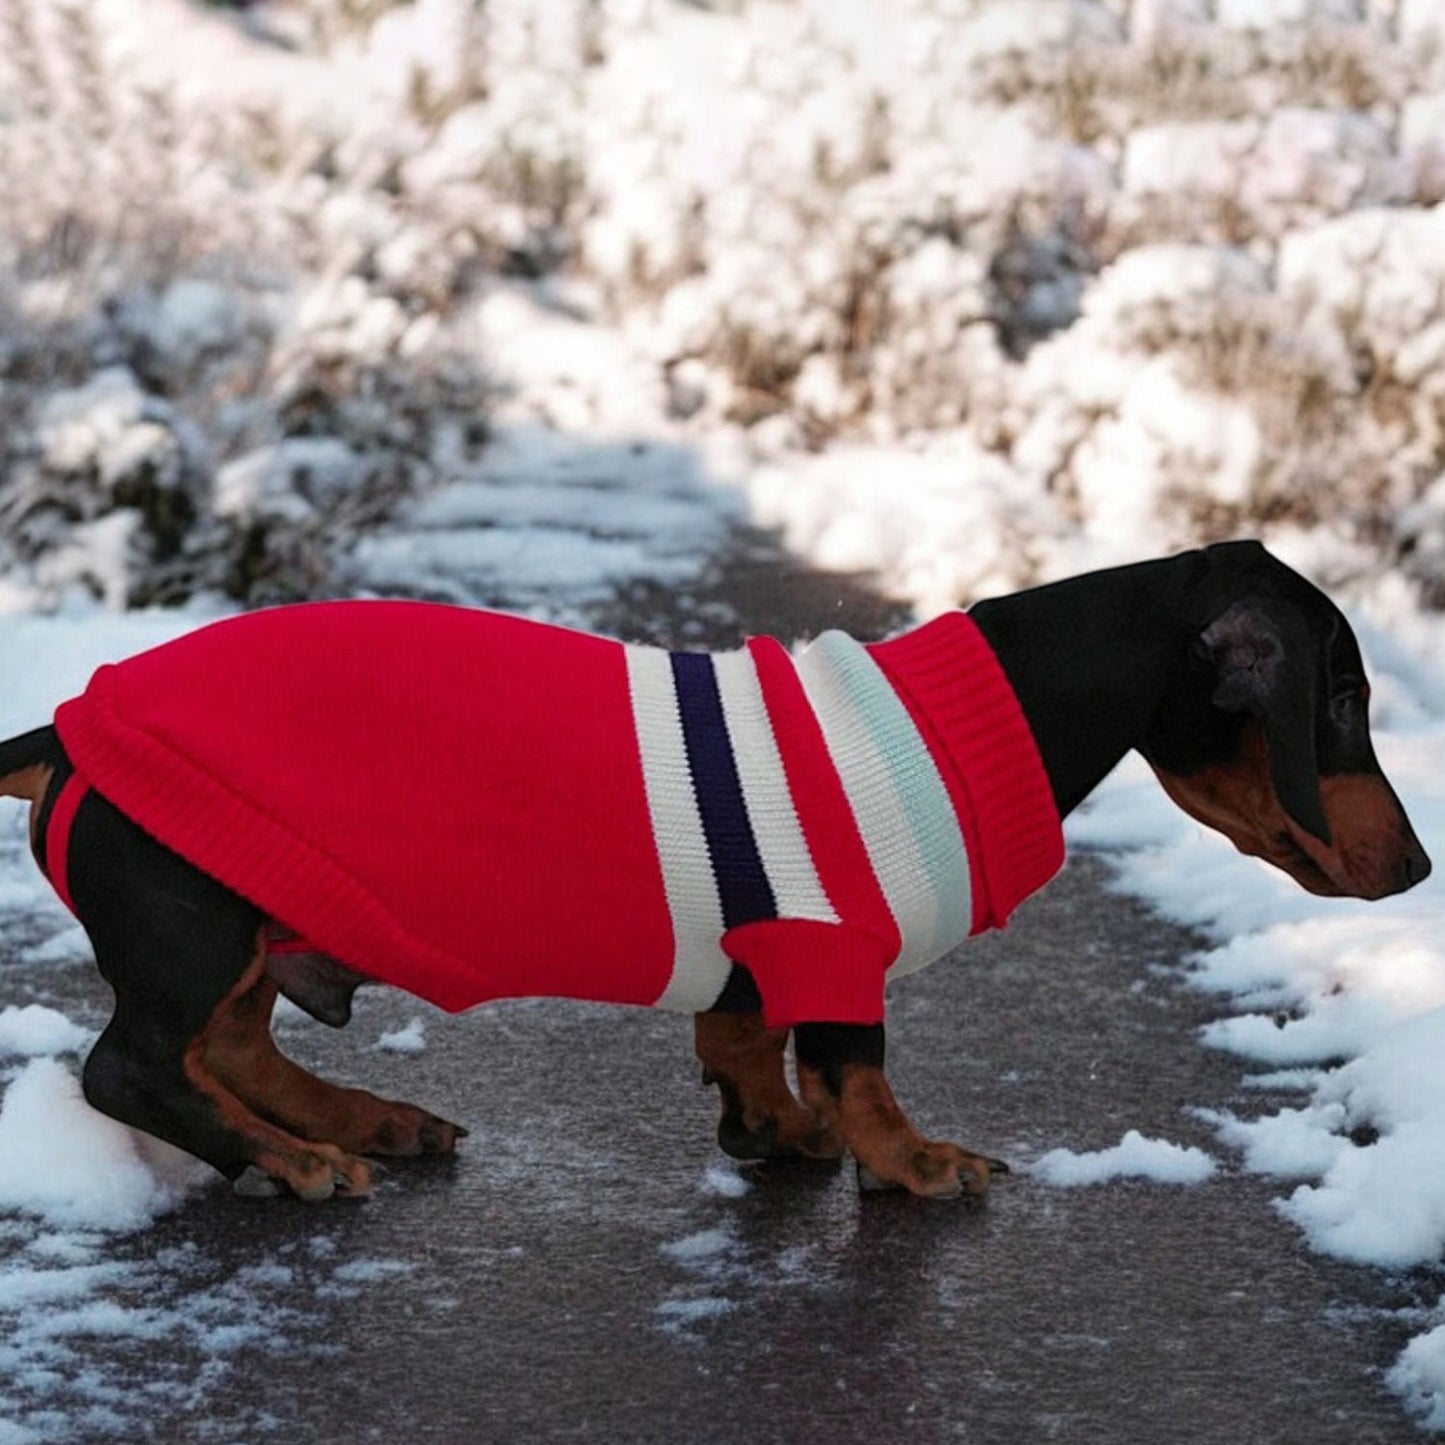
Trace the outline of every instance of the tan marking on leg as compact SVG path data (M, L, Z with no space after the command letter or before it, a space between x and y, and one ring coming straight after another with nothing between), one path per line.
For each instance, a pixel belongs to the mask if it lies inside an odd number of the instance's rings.
M799 1103L787 1083L784 1062L789 1029L765 1029L760 1018L751 1015L697 1014L695 1022L696 1052L711 1078L723 1091L723 1115L719 1141L740 1157L798 1156L821 1159L837 1159L844 1150L840 1139L811 1109Z
M54 768L49 763L37 763L0 776L0 796L12 797L36 803L42 799L54 774Z
M400 1156L454 1152L457 1140L467 1131L417 1107L383 1099L365 1090L334 1085L313 1075L280 1052L271 1031L271 1018L279 986L265 971L263 947L261 972L254 977L248 970L249 986L231 995L212 1018L205 1034L205 1065L210 1072L256 1113L300 1137L322 1141L349 1153Z
M23 768L0 778L0 796L14 797L31 803L28 821L30 845L33 851L38 853L40 841L38 834L39 817L41 805L55 773L52 765L44 763Z
M804 1096L821 1114L829 1100L841 1138L857 1160L880 1184L902 1187L922 1197L949 1197L964 1194L980 1198L987 1193L991 1172L989 1160L950 1143L926 1140L914 1127L896 1101L881 1068L861 1064L843 1065L841 1092L835 1099L818 1072L800 1064L799 1079Z
M264 973L264 947L258 947L255 957L229 995L223 1000L204 1029L189 1044L182 1059L183 1070L190 1084L212 1104L223 1126L240 1136L249 1148L251 1162L271 1177L282 1181L300 1198L317 1201L339 1192L356 1198L370 1194L374 1176L372 1166L329 1144L307 1142L262 1119L212 1072L207 1058L209 1037L213 1028L225 1029L225 1017L233 1004L252 990Z

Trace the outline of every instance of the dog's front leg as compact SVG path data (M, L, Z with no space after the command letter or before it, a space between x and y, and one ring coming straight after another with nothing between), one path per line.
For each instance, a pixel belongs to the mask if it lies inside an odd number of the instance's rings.
M844 1149L833 1129L794 1097L785 1076L784 1059L789 1030L785 1028L766 1028L757 1014L704 1013L696 1015L696 1051L704 1067L704 1082L718 1084L723 1100L718 1131L719 1146L732 1157L745 1160L791 1157L837 1160Z
M861 1188L902 1188L922 1197L984 1196L992 1175L1007 1172L1006 1164L971 1153L953 1144L925 1139L914 1127L896 1101L884 1074L885 1033L883 1024L803 1024L794 1029L800 1089L806 1104L832 1125L858 1163Z

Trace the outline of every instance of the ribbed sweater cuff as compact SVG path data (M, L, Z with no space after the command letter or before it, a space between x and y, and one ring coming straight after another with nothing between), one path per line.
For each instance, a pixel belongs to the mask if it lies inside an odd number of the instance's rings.
M968 841L975 884L973 931L1002 925L1019 902L1048 881L1063 863L1062 829L1050 785L1028 723L999 662L976 625L965 613L955 611L889 641L870 645L867 649L903 700L936 760Z

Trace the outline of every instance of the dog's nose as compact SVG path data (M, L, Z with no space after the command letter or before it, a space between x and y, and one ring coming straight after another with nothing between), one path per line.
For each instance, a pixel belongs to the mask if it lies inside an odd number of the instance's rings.
M1408 889L1423 881L1429 876L1432 870L1431 860L1419 844L1413 844L1405 853L1398 865L1401 890Z

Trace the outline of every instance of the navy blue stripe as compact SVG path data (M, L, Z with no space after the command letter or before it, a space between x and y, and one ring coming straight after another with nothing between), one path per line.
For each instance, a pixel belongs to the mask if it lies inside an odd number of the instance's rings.
M702 653L671 653L671 662L689 767L726 927L777 916L776 902L763 865L747 810L711 657Z

